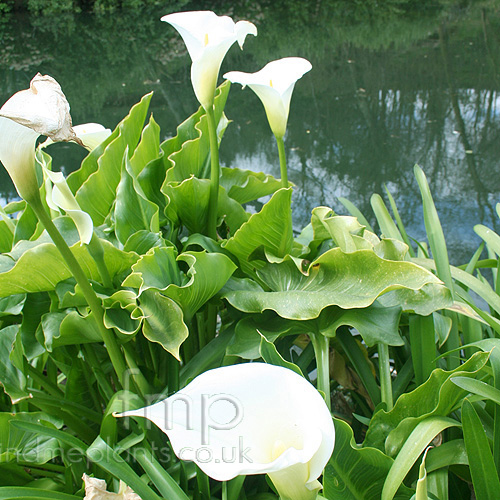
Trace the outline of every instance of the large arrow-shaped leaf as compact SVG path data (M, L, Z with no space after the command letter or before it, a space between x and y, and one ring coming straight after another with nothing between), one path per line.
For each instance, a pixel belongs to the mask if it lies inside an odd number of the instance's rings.
M369 307L381 294L400 289L405 290L405 305L409 302L408 292L417 292L425 286L444 287L439 279L426 270L410 262L386 260L381 258L372 250L361 250L345 253L338 247L324 253L307 267L306 271L302 271L295 260L288 258L282 261L266 265L258 271L259 276L271 291L239 290L226 292L224 296L233 306L245 312L261 312L265 310L273 310L284 318L302 320L317 318L324 308L335 305L345 309Z

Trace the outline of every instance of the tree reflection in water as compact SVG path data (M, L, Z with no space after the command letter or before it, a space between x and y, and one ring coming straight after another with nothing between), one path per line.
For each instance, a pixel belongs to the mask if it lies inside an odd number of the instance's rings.
M270 60L288 56L302 56L312 61L313 69L296 88L291 108L287 140L290 179L297 185L294 202L296 228L307 224L313 206L324 204L346 214L337 197L349 198L373 222L369 199L372 193L385 194L385 185L394 197L410 235L424 239L421 203L412 167L417 162L427 173L454 263L461 263L470 257L478 243L472 229L479 222L499 230L495 208L500 198L500 105L499 42L500 14L494 1L447 6L442 8L437 2L420 2L416 11L411 9L411 2L377 2L378 9L369 1L363 3L327 0L306 3L277 1L271 2L217 2L216 12L256 22L260 36L247 42L243 53L231 50L221 70L255 71ZM74 124L96 121L113 128L143 94L155 90L151 108L165 138L175 134L175 126L197 108L190 86L188 56L178 37L158 20L167 9L157 9L150 12L125 12L99 16L76 14L58 18L16 16L0 24L0 35L4 43L0 49L0 97L2 101L26 84L37 71L50 74L60 82L70 102ZM279 176L279 166L270 129L256 97L233 87L225 113L234 121L227 130L221 151L221 161L226 165L267 171ZM62 144L53 148L54 164L68 170L80 164L79 148ZM10 200L13 190L3 169L0 173L1 196Z

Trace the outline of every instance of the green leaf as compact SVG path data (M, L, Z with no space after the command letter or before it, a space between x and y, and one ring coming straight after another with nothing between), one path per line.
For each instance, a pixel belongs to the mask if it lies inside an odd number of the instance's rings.
M137 306L137 297L136 293L130 290L119 290L103 301L105 306L104 319L105 326L109 329L113 328L122 334L128 336L134 335L140 327L140 321L131 317Z
M178 127L176 136L164 142L161 146L164 154L171 166L168 170L164 185L174 181L180 182L192 176L202 178L209 159L210 148L207 117L203 108L200 106L199 110L193 115L186 120ZM222 117L223 111L231 85L227 81L217 88L214 103L215 124L218 124Z
M398 227L404 242L408 247L411 258L415 256L410 240L407 234L403 223L398 210L394 199L386 185L385 187L386 193Z
M20 422L39 423L43 421L45 425L55 429L62 426L61 422L46 414L41 412L34 412L26 413L22 412L17 414L7 413L0 413L0 462L8 462L12 461L25 462L36 464L44 464L56 457L60 455L60 447L58 441L51 436L41 435L30 430L15 428L9 423L18 421Z
M14 244L23 240L27 240L31 238L37 231L38 219L29 205L26 205L22 213L16 222L16 226L13 241Z
M110 444L115 444L118 436L118 429L117 418L112 414L122 412L132 408L140 408L145 402L136 394L126 390L122 390L115 393L107 404L102 420L100 430L100 437L102 438Z
M223 287L236 268L235 264L227 257L221 253L187 252L180 255L175 260L175 250L170 247L164 248L154 247L132 267L133 273L124 281L123 286L132 286L140 289L140 295L145 290L152 288L161 291L163 295L168 296L180 305L188 322L198 310ZM190 267L184 277L177 266L176 260L183 261Z
M52 352L55 348L66 345L72 345L95 342L101 342L102 339L96 327L92 312L84 316L73 310L67 310L63 312L46 313L42 318L41 326L45 341L44 344L48 352Z
M139 288L139 294L150 288L154 288L160 290L165 290L169 285L174 284L181 286L185 281L177 265L177 251L172 245L165 247L152 247L146 254L141 256L137 262L132 267L132 272L124 281L122 285L125 287L130 287Z
M179 380L179 387L182 388L197 376L207 370L220 366L224 357L227 346L235 330L227 329L221 332L198 352L181 368Z
M126 149L123 158L123 163L121 173L121 178L116 191L116 201L114 210L114 214L116 233L118 239L122 244L126 243L130 236L139 231L145 230L155 233L159 233L159 209L157 205L147 199L138 181L128 156L128 149Z
M142 98L140 102L132 107L127 117L117 126L118 134L113 133L109 138L113 137L106 147L96 163L83 166L81 170L85 170L86 175L75 173L73 183L70 175L68 182L73 189L77 186L76 198L81 208L91 216L95 225L101 225L107 217L116 197L116 192L121 176L121 168L123 156L127 148L131 156L135 150L143 127L152 94L151 92Z
M160 153L160 128L151 114L149 122L142 131L141 139L133 154L132 158L130 158L131 175L137 177L142 171L147 164L158 157Z
M190 497L183 491L179 485L163 468L154 457L152 453L142 448L134 449L134 455L160 493L166 498L170 500L190 500Z
M259 351L262 358L265 362L271 364L289 369L293 371L302 376L303 374L299 367L293 363L287 361L280 355L275 346L274 343L268 341L265 336L258 332L260 336L260 347Z
M441 348L448 338L452 327L452 319L449 317L434 311L433 315L434 327L436 332L439 339L439 348Z
M410 315L409 320L409 327L410 345L416 385L420 385L426 381L436 367L436 363L435 358L437 357L434 322L432 315L425 316L415 315Z
M455 440L448 441L441 444L428 450L427 454L426 467L428 473L453 465L468 465L468 460L464 442L462 439L453 439Z
M161 191L161 188L165 180L167 170L170 168L170 163L162 149L159 156L159 157L151 161L145 166L137 177L139 183L147 199L157 205L159 209L160 225L163 226L166 222L166 217L164 216L164 212L167 200L165 196Z
M332 210L327 207L315 207L312 212L311 222L313 226L315 239L323 239L332 238L335 243L343 252L351 252L363 248L373 248L373 245L367 241L363 241L362 247L359 246L359 238L354 238L357 236L362 237L365 228L361 225L355 217L349 216L338 216L334 214ZM323 226L324 231L321 231L320 225Z
M12 237L14 236L6 222L4 220L0 220L0 253L8 252L11 250L14 238Z
M227 355L239 356L245 359L256 359L260 357L261 337L264 336L268 342L274 342L279 336L307 333L314 330L314 326L309 326L309 322L302 322L286 320L269 311L259 315L247 315L238 322L235 329L235 334L228 346L226 351Z
M171 243L167 244L163 238L160 233L152 233L148 231L142 230L135 233L129 237L124 246L123 250L126 252L134 252L139 255L143 255L147 253L150 249L156 246L173 246Z
M500 298L486 281L482 281L465 271L453 266L450 266L452 277L457 281L476 293L487 302L490 307L500 314ZM436 265L434 261L430 259L417 258L413 260L415 263L431 270L436 270Z
M184 321L182 310L176 302L170 298L153 289L149 289L140 295L140 308L134 314L134 318L138 319L141 316L144 320L144 336L149 340L160 344L164 349L172 354L176 359L180 360L180 355L179 350L181 345L188 336L189 331ZM139 317L139 311L143 312Z
M163 193L168 197L169 201L165 211L166 216L176 224L180 223L186 226L190 233L202 233L206 227L208 216L208 209L210 193L210 180L192 177L179 183L172 182L163 187ZM239 203L228 197L226 192L221 185L219 189L218 206L218 218L224 218L231 232L235 232L240 226L248 220L248 216Z
M414 429L408 438L405 442L393 463L385 481L381 497L381 500L392 500L407 474L418 458L433 439L442 431L450 427L457 427L461 425L458 422L446 417L434 416L422 420Z
M342 252L340 248L334 248L324 253L309 265L306 271L299 270L295 262L288 258L281 262L267 265L258 271L259 277L271 290L270 292L245 290L228 291L223 294L230 304L242 311L255 313L270 309L285 318L303 320L316 318L325 307L336 305L344 309L368 307L381 295L392 290L405 289L417 291L427 284L442 287L439 280L433 275L422 268L409 262L400 262L381 259L371 250L360 250L348 253Z
M328 500L380 500L384 481L393 463L392 459L377 449L366 447L360 448L355 443L352 430L347 423L334 418L335 430L335 447L332 456L325 469L323 477L324 495ZM412 495L413 491L402 485L396 497L399 500L408 500Z
M41 489L28 487L0 487L0 500L11 500L15 499L28 500L38 500L42 499L55 500L81 500L81 497L55 491L45 491Z
M426 459L427 453L430 448L427 448L422 458L421 464L419 468L419 476L416 487L416 493L415 500L428 500L427 489L427 473L425 461Z
M227 250L237 257L243 270L250 273L254 266L248 260L251 254L257 249L263 247L280 258L290 253L293 241L291 206L292 188L278 190L264 206L260 212L253 214L223 246Z
M365 226L369 231L374 232L373 229L359 209L351 202L345 198L339 196L338 201L348 210L350 214L357 218L361 225Z
M6 463L4 464L0 464L0 499L3 491L4 491L3 487L23 486L30 483L33 479L31 475L27 473L26 468L18 465L14 463Z
M401 234L398 228L391 217L383 200L379 194L373 194L371 198L371 205L376 217L383 235L387 238L391 238L403 241Z
M417 164L414 168L414 173L421 192L423 204L424 220L426 231L433 257L436 263L437 271L438 275L453 294L453 284L444 234L442 228L432 197L426 177L422 169Z
M249 170L243 170L236 168L227 168L223 167L221 170L221 177L220 182L230 197L239 203L244 204L272 194L281 188L281 181L268 174L261 172L256 172Z
M54 290L57 284L73 276L54 244L50 241L45 232L36 242L23 242L15 246L7 261L3 261L4 265L0 277L0 297L21 293L31 293ZM99 282L101 278L97 267L86 247L80 245L77 231L72 221L67 217L57 218L58 226L66 240L71 246L72 251L88 278L95 281ZM104 259L111 276L126 272L137 259L137 254L130 252L123 252L105 240L100 240L104 250Z
M481 397L494 402L500 406L500 390L484 382L478 380L465 377L456 376L451 378L452 382L463 389L473 394L475 394Z
M489 228L483 225L479 224L474 226L474 230L487 244L497 255L500 255L500 236L496 232Z
M21 334L22 342L26 358L30 361L42 354L46 350L38 341L36 337L36 332L40 323L42 315L49 311L51 303L50 298L46 292L41 293L27 294L23 312L23 317L21 325Z
M9 395L13 403L28 397L28 393L26 390L26 376L11 362L11 354L13 350L19 330L19 325L12 325L0 330L0 351L2 354L0 357L0 382L4 389L5 393Z
M461 389L450 380L454 376L474 377L484 366L488 360L489 353L480 352L475 354L459 367L451 371L446 371L439 369L434 370L428 380L413 391L402 395L397 400L393 409L389 412L382 410L377 411L372 418L366 436L364 446L374 446L385 451L388 455L393 456L397 454L408 437L420 421L432 416L447 416L468 393Z
M18 294L14 295L11 295L0 299L0 318L7 316L14 315L18 315L22 312L26 298L26 294Z
M54 427L39 423L41 419L18 419L20 418L10 420L10 424L12 428L23 430L32 433L36 435L45 436L49 438L55 439L61 443L65 443L85 456L88 447L85 443L76 437L70 434L66 431L62 431Z
M143 499L154 500L160 500L160 498L134 471L120 456L99 437L98 437L87 450L87 455L89 459L114 476L114 477L123 481L136 493Z
M472 404L465 398L462 405L462 421L465 444L467 452L474 490L477 500L493 500L497 499L500 491L500 482L493 459L488 441L482 424Z
M399 322L401 314L401 309L399 306L391 307L382 307L378 302L374 302L373 304L365 308L357 309L339 310L335 308L327 309L323 311L319 318L320 323L328 323L328 330L320 326L320 330L324 335L333 336L338 328L343 325L347 325L355 328L358 330L367 346L371 347L379 343L396 346L405 344L399 334Z

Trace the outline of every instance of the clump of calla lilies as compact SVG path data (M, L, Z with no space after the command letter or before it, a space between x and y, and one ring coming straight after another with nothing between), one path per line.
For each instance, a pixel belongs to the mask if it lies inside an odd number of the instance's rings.
M305 378L288 368L257 362L250 362L204 371L176 393L152 405L115 414L116 417L133 417L140 426L143 417L154 423L168 438L175 454L180 460L193 462L208 476L216 481L227 482L239 476L267 474L278 495L284 500L314 500L321 488L320 477L334 449L335 433L330 411L322 395ZM0 160L7 170L19 194L33 210L55 244L89 305L95 324L108 352L119 383L123 382L128 362L112 327L105 322L102 301L51 219L62 214L71 217L80 235L80 243L87 246L101 273L104 283L111 283L102 259L92 217L82 210L63 173L52 171L45 149L60 141L73 141L91 151L110 136L111 132L98 124L72 125L69 105L58 83L50 76L37 74L30 83L30 88L14 95L0 108ZM180 32L192 60L191 77L194 92L208 119L211 155L210 194L206 235L217 241L217 210L220 174L217 129L214 112L214 101L221 64L227 52L236 41L242 49L247 35L257 36L257 27L248 21L235 22L230 18L205 11L169 14L161 19ZM282 186L288 188L284 143L292 93L297 80L312 69L308 61L298 57L288 57L270 63L252 75L232 70L224 75L225 79L251 88L262 101L271 130L277 139ZM105 481L84 474L86 498L135 500L141 498L123 483L118 493L107 492ZM46 141L37 146L38 136L47 136Z

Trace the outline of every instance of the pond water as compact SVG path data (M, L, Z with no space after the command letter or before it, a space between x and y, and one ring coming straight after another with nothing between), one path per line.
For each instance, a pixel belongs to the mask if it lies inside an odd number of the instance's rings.
M427 173L454 264L468 260L480 241L472 229L478 222L500 230L495 208L500 199L500 10L498 1L460 2L461 8L450 2L422 2L418 10L402 12L392 1L370 10L371 2L324 1L306 2L277 1L271 2L218 2L216 12L255 22L259 30L258 38L248 37L242 52L234 45L223 64L221 74L230 70L256 71L271 60L287 56L301 56L310 60L314 68L297 83L292 100L288 131L285 139L290 178L297 186L294 196L295 227L299 229L309 222L311 208L327 204L339 213L347 213L337 198L348 198L373 222L369 196L376 192L384 196L386 187L394 197L410 235L420 240L425 237L420 197L412 168L417 162ZM2 103L16 91L25 88L36 72L51 74L59 81L71 105L74 124L97 121L112 129L145 92L154 91L151 109L162 130L162 139L175 135L176 126L198 108L190 82L190 59L177 32L158 18L171 11L197 8L194 4L177 0L166 8L96 16L75 13L59 17L13 16L0 21L0 99ZM226 165L265 171L279 176L277 151L260 102L250 90L233 85L225 112L232 121L221 146L221 162ZM61 144L51 147L56 167L68 172L78 167L83 154L77 145ZM4 201L14 197L13 187L3 168L0 172L0 193Z

